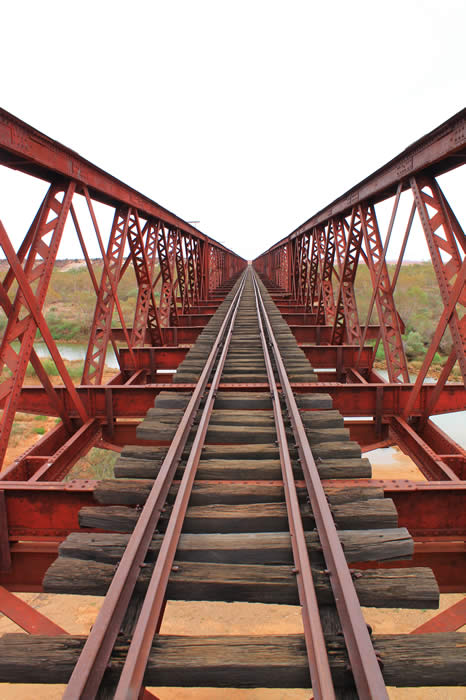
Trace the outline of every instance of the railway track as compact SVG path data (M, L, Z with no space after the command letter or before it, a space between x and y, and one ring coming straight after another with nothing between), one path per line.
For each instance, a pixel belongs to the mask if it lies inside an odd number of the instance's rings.
M163 686L268 687L311 688L315 698L350 697L387 698L386 685L445 685L461 683L465 670L464 650L458 647L458 635L437 635L435 644L428 635L373 636L363 617L361 606L437 608L440 592L429 569L351 569L351 563L410 558L414 545L405 528L399 528L394 504L377 488L367 484L371 468L326 394L293 394L290 383L318 380L259 278L250 269L237 281L176 372L174 384L197 384L192 394L182 390L162 392L138 429L138 436L149 444L124 448L115 468L116 479L101 482L95 494L101 505L81 510L80 525L94 531L71 534L60 548L60 556L45 575L44 591L105 595L103 605L87 640L75 637L26 637L12 634L0 640L0 680L34 682L68 682L65 698L138 698L143 685ZM159 634L166 599L300 604L304 634L267 636L175 637ZM339 487L340 479L353 479L353 487ZM254 384L268 385L268 391L254 391Z

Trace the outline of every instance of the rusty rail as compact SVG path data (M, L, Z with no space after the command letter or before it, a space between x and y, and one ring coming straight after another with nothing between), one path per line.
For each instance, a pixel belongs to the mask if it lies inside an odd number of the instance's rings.
M313 692L316 699L332 700L335 696L328 657L313 580L294 476L282 410L267 342L266 334L261 316L262 302L258 286L255 282L254 288L256 308L263 351L273 408L284 488L295 570L302 611L303 624Z
M96 698L137 579L174 475L211 376L214 372L175 502L136 625L114 697L118 700L137 700L143 686L144 675L152 643L161 621L168 582L215 400L224 367L237 314L246 279L243 275L217 336L203 371L119 565L100 612L74 670L64 696L68 700ZM258 325L272 401L288 515L297 584L301 605L306 646L313 691L317 699L333 699L335 695L319 608L314 586L296 488L284 417L288 413L306 484L351 664L351 668L358 693L361 698L388 698L381 671L360 606L351 576L312 454L281 355L254 272L253 284Z
M385 684L381 671L360 606L351 575L311 450L281 355L256 281L255 282L257 297L275 362L280 383L290 420L322 548L350 660L352 672L359 697L366 700L388 698ZM332 697L327 687L325 664L322 664L318 672L318 686L323 686L324 692L319 696L314 688L314 676L311 675L316 697ZM304 569L297 573L301 580L300 592L307 585L310 596L312 583L308 580L311 574ZM307 607L303 611L304 626L313 625L318 622ZM308 646L308 656L311 656L309 644L311 633L309 629L305 639ZM310 658L311 671L317 672L317 664ZM302 543L293 542L293 552L299 544L302 548ZM277 399L273 400L275 413Z
M124 553L95 622L73 672L63 697L67 700L89 700L96 697L114 645L122 624L142 565L155 530L172 481L209 380L224 336L242 292L244 278L235 295L223 322L195 389L175 434L172 442ZM139 690L134 697L138 697Z
M198 427L177 494L173 508L145 597L115 694L115 700L137 700L143 683L143 679L153 639L156 632L163 609L165 594L187 508L213 408L216 395L222 374L246 277L244 275L226 318L228 322L228 331L224 332L225 322L219 333L218 339L223 339L223 346L202 413Z

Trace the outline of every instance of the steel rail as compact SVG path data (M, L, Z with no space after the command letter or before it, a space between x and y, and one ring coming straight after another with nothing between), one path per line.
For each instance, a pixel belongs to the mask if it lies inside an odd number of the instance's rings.
M388 695L381 671L360 606L351 575L311 450L302 421L270 322L266 313L262 296L259 295L260 302L282 390L288 411L314 518L331 584L358 695L361 700L388 700Z
M191 493L215 400L227 355L245 282L246 274L242 280L235 300L231 307L232 311L223 347L208 394L189 456L183 474L170 517L133 635L115 694L115 700L138 700L148 659L163 607L166 590Z
M288 518L298 591L301 605L305 639L313 694L316 700L332 700L335 696L328 656L311 569L294 476L280 401L262 319L259 301L259 291L257 283L253 276L255 300L262 347L271 394L285 495Z
M71 676L63 696L64 700L90 700L96 697L137 581L139 573L155 530L177 468L216 360L221 343L241 290L241 284L234 296L203 370L162 464L159 472L107 592L105 599Z

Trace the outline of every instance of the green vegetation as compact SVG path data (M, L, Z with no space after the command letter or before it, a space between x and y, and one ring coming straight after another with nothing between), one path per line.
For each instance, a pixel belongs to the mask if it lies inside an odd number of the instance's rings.
M58 370L55 364L52 359L48 358L42 358L41 363L45 371L47 372L48 376L58 376L59 374ZM26 376L35 377L36 375L35 371L31 363L29 363L26 372Z
M44 308L44 314L54 339L61 342L78 342L87 343L89 330L92 324L96 299L95 291L86 266L79 261L58 261L53 273ZM443 308L433 267L430 262L402 265L395 293L395 298L399 314L405 325L403 337L408 360L413 363L421 362L432 339ZM118 284L118 294L126 324L131 327L138 293L134 270L130 265ZM372 285L369 272L364 262L360 260L356 280L356 293L359 315L362 325L366 320L368 308L372 293ZM451 339L448 330L440 343L439 352L435 355L434 363L441 364L451 349ZM71 377L75 380L82 378L83 362L67 363ZM50 377L58 376L58 370L50 358L42 361ZM96 278L100 283L103 266L101 261L93 261L93 267ZM377 352L377 360L384 362L383 346L380 342ZM0 332L6 325L6 315L0 311ZM116 309L113 318L113 326L121 326ZM390 277L393 278L395 265L388 265ZM371 322L377 323L377 313L374 307ZM34 376L34 369L29 365L27 371L28 376ZM9 294L12 299L16 291L14 284ZM338 284L334 281L335 291Z
M97 448L92 448L89 452L76 463L65 479L66 482L75 479L109 479L114 478L114 466L119 453Z
M441 314L443 310L443 306L435 274L431 263L426 262L406 265L402 266L395 293L395 301L398 312L405 326L403 337L406 353L408 360L417 363L421 362L432 340ZM366 322L369 305L373 291L369 271L366 265L360 262L357 273L355 288L359 315L362 325ZM434 358L434 364L443 364L453 345L448 330L440 343L439 349ZM370 321L375 324L379 321L375 304ZM378 348L376 359L380 360L384 359L382 344ZM389 263L388 268L391 280L393 279L395 265Z
M58 261L53 272L46 299L43 312L54 339L61 342L87 342L89 332L93 319L96 300L96 294L87 267L80 261ZM118 287L119 298L126 324L131 327L138 293L134 269L129 265L120 281ZM102 261L93 261L93 269L98 284L100 284L103 267ZM0 333L5 329L7 320L4 312L0 311ZM14 283L9 293L10 299L14 298L17 288ZM115 325L120 325L116 309L113 320Z

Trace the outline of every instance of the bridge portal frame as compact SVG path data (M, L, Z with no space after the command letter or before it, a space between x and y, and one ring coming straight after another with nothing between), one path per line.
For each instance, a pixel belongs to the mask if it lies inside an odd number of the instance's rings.
M57 542L77 528L77 509L92 498L93 482L61 481L79 458L94 445L116 450L128 442L136 442L134 420L145 413L160 390L189 391L192 385L171 384L159 370L174 370L226 294L228 283L247 264L240 257L167 210L8 113L0 109L0 164L46 181L51 188L16 254L4 228L0 229L0 242L10 264L0 288L0 304L12 320L0 350L0 361L13 372L0 391L6 429L0 433L0 450L5 450L15 410L63 418L61 422L0 475L0 514L3 524L0 546L0 582L13 590L36 590L44 562L56 555ZM294 392L328 392L347 419L363 415L371 419L348 422L352 434L367 449L396 443L413 458L428 479L427 483L383 482L385 492L396 500L402 523L414 530L422 512L424 518L415 535L418 559L436 570L444 590L459 590L466 580L465 525L461 527L466 476L466 453L429 420L433 414L466 409L464 385L446 382L456 359L464 372L464 234L435 177L465 163L465 109L339 198L257 259L254 266L273 287L274 299L319 375L319 383L293 385ZM447 325L454 330L454 348L436 385L408 384L401 336L404 327L396 311L393 295L414 217L419 211L441 290L444 310L421 372L425 376ZM97 300L83 380L75 387L55 345L41 310L66 221L73 223ZM383 243L375 214L376 204L394 196L393 220L401 192L409 189L415 194L394 276L390 281L385 262L392 222ZM361 259L368 265L374 285L372 304L378 308L379 324L360 323L354 292L354 278ZM29 342L13 357L10 342L39 329L60 372L64 386L53 386ZM132 264L139 285L133 324L124 321L117 286ZM98 221L97 204L109 205L115 213L109 244L105 250ZM388 364L388 383L373 368L375 351L365 340L383 341ZM103 361L109 342L114 346L120 369L108 383L103 384ZM98 239L104 268L100 282L87 248L89 232ZM23 369L30 360L42 383L40 387L24 387ZM81 198L87 206L92 225L85 230L75 200ZM220 386L224 390L268 391L265 385ZM112 327L111 320L116 306L121 328ZM18 290L12 302L9 295L16 284Z

